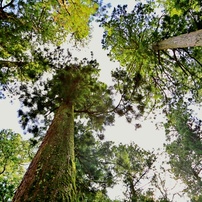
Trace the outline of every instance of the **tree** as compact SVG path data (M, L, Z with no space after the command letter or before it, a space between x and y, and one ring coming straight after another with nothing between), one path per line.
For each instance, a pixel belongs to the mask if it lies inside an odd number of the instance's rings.
M121 144L117 147L114 146L113 150L115 155L114 162L114 170L118 178L119 176L123 181L123 182L126 187L126 193L125 193L127 200L125 201L131 201L135 202L140 200L143 201L154 201L154 199L151 194L150 196L145 194L144 192L145 191L140 188L141 187L143 182L147 183L148 178L147 178L152 168L153 164L155 161L155 155L140 148L135 144L131 144L127 146Z
M158 3L164 7L164 10L172 16L174 15L183 16L189 17L190 20L190 17L196 21L200 20L199 21L199 25L201 20L200 17L199 15L198 17L198 13L201 12L201 1L199 0L194 1L182 0L157 0Z
M109 50L109 57L113 60L117 60L120 64L121 68L113 72L116 78L123 78L116 81L115 87L131 106L135 104L142 114L153 112L157 109L162 109L169 121L172 112L178 117L179 123L173 122L168 128L177 127L179 131L188 127L183 120L186 113L182 113L178 110L174 111L183 103L190 105L194 103L201 102L201 68L202 64L201 51L201 47L187 47L181 46L170 50L154 51L154 45L174 40L178 37L185 36L182 34L193 33L201 33L201 1L191 2L197 4L197 8L185 3L187 1L174 1L163 1L171 4L172 13L165 9L161 15L155 13L155 2L150 2L146 4L138 3L131 12L127 12L127 6L119 6L113 10L111 16L107 19L103 19L101 23L105 31L102 39L103 48ZM173 169L178 171L179 177L183 172L182 167L189 172L184 171L183 178L187 180L192 178L192 187L194 182L193 171L193 166L196 168L195 172L199 173L200 158L199 154L194 157L196 147L200 146L201 141L198 135L191 135L191 133L186 133L190 135L179 135L178 141L173 142L173 147L169 147ZM198 184L196 189L200 190L200 179L198 179ZM177 2L183 3L183 6L177 5ZM172 48L170 43L166 48ZM187 149L190 145L191 147L188 153ZM176 12L181 10L183 14ZM194 139L199 140L194 142ZM171 139L176 137L172 136Z
M202 49L199 47L174 49L170 51L166 50L155 52L152 47L157 43L174 36L179 36L188 32L200 30L197 19L189 16L184 17L177 15L172 16L165 12L162 16L155 15L155 5L152 1L146 4L138 3L131 12L127 12L127 6L119 6L113 10L111 17L102 21L101 24L105 30L102 42L103 48L109 50L109 57L113 60L119 61L122 68L128 75L128 77L119 88L120 93L126 91L124 90L135 92L130 94L132 99L134 98L134 94L137 95L142 99L132 101L144 107L145 111L150 112L157 108L162 108L170 104L175 105L181 97L185 97L188 93L192 94L193 99L199 101L200 99L198 92L201 87L201 82L200 78L202 62L201 61L201 53ZM128 84L134 88L132 89L127 89ZM196 15L200 15L200 11L194 14Z
M0 36L0 80L2 88L7 82L11 83L18 79L22 80L27 79L33 79L37 74L42 73L47 70L40 62L40 60L35 60L35 57L41 57L35 55L35 51L40 47L47 45L47 46L58 45L67 41L68 36L76 42L83 42L90 35L90 23L93 19L93 16L97 11L104 10L100 3L93 0L87 1L86 0L82 1L78 0L70 1L53 0L47 1L40 0L38 1L30 0L26 1L22 0L18 1L14 0L8 1L0 1L0 27L1 31Z
M177 109L173 109L169 115L169 119L166 125L167 131L168 142L166 145L166 149L170 157L170 161L171 169L177 179L181 179L187 187L183 190L188 193L190 197L196 197L200 195L202 187L201 184L202 183L201 176L201 151L202 147L201 136L201 120L196 119L193 115L192 111L188 109L186 104L180 103Z
M10 130L1 130L0 133L0 166L0 199L2 202L6 202L9 200L11 200L15 190L17 187L19 182L23 175L25 171L25 165L30 161L33 154L32 153L31 145L30 145L29 141L24 140L23 141L21 136L20 135L15 133Z
M113 174L112 173L112 159L114 155L112 147L113 147L113 142L103 141L103 136L98 133L99 138L95 137L95 131L90 128L80 121L75 124L75 146L76 168L77 172L76 177L76 181L77 191L80 196L79 201L111 201L107 195L107 188L112 187L116 182Z
M16 45L18 47L23 40L29 39L31 43L34 40L40 43L41 41L45 42L52 41L50 42L60 43L65 41L67 34L73 34L74 37L79 40L88 36L90 28L89 27L90 16L94 14L98 8L99 4L95 1L83 1L77 0L68 2L59 0L55 1L51 0L47 2L41 1L37 1L30 0L25 2L21 0L20 1L10 0L10 2L4 1L1 2L0 12L1 28L2 29L1 36L2 41L1 48L6 48L5 44L2 43L5 42L12 45L14 40L18 39L19 41ZM4 34L8 37L6 41ZM5 49L8 51L9 46ZM30 43L27 40L26 43Z
M179 1L173 0L169 1L165 0L159 0L159 2L164 8L164 12L168 13L168 15L172 17L185 18L189 20L190 24L186 34L181 35L169 38L157 43L152 46L156 50L170 49L183 48L198 46L202 46L201 33L202 33L201 28L201 17L200 19L201 13L201 2L197 0L193 2L191 1Z
M93 15L97 12L104 12L104 6L101 5L101 2L84 0L84 1L77 0L71 1L52 0L45 2L41 0L37 1L30 0L26 1L20 0L19 1L13 0L8 1L1 1L0 10L0 27L1 31L0 38L0 72L1 84L3 85L7 82L13 82L13 78L9 78L12 76L22 80L27 79L24 73L28 71L29 72L28 79L33 78L33 74L36 74L40 72L47 71L41 65L34 60L35 51L38 47L54 45L59 45L67 41L68 37L76 43L84 43L89 36L91 28L90 27L90 23L93 19Z
M98 139L97 141L93 134L95 132L80 121L75 124L75 148L76 168L77 172L76 179L77 195L79 192L80 201L105 201L111 201L108 197L106 193L106 188L112 186L115 182L109 177L110 172L110 162L109 157L111 160L112 152L110 149L112 142L102 142ZM28 141L21 140L21 136L18 134L16 134L9 130L1 130L1 163L0 167L2 171L0 175L0 185L1 189L0 194L1 200L6 202L11 200L13 196L15 191L21 180L25 171L25 166L27 166L31 160L31 157L33 157L33 148L30 143L33 143L33 138Z
M49 59L49 64L53 69L54 78L46 83L40 82L40 88L32 86L33 91L25 86L21 86L22 93L21 98L23 105L31 109L26 112L19 110L22 125L30 131L37 133L41 130L36 126L30 124L36 121L39 115L54 111L55 115L39 149L31 163L21 183L14 196L13 201L54 201L58 200L65 201L76 201L77 194L76 189L76 171L74 147L74 122L75 118L83 117L82 115L75 115L75 113L83 114L86 119L90 121L89 126L94 127L98 130L102 130L102 123L109 124L113 121L113 110L110 115L107 110L112 109L112 101L110 95L110 91L104 83L97 81L99 71L97 61L88 61L84 59L82 62L73 64L69 60L71 55L64 55L62 49L59 48L54 51L58 53L57 62L53 53L48 53L44 59ZM41 88L44 83L44 89Z

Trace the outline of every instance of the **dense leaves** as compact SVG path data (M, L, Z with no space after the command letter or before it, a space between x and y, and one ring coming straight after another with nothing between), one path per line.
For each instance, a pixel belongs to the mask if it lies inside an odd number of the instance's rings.
M185 183L187 187L185 190L191 196L195 196L200 195L202 186L201 185L202 182L201 177L201 166L202 156L201 149L202 151L201 132L201 120L195 118L193 112L194 111L189 110L185 104L180 104L177 109L173 109L168 122L166 125L167 131L168 142L166 146L167 151L170 157L170 162L172 170L175 175L177 179L181 179Z
M111 187L115 182L111 173L111 157L113 153L111 149L112 145L112 142L102 142L94 136L94 131L89 127L78 121L75 125L75 151L77 171L77 187L80 198L81 201L97 199L98 195L102 196L104 202L104 196L106 197L107 192L106 188Z
M110 58L119 61L121 67L111 73L115 84L112 88L98 80L99 70L97 62L93 59L73 60L70 52L54 46L63 43L69 34L78 42L89 35L91 16L98 10L98 3L94 1L34 1L10 0L12 1L1 1L0 10L0 25L1 29L0 40L0 75L1 91L8 91L17 93L23 106L18 112L23 129L27 132L32 133L36 136L43 135L53 118L57 109L63 104L74 106L75 120L75 147L77 174L77 187L79 200L86 201L111 201L107 196L107 187L113 187L121 178L126 188L125 194L128 201L155 201L153 191L146 192L141 187L143 181L151 181L151 172L156 156L141 149L136 144L115 146L112 142L101 142L94 137L95 133L99 139L104 139L103 131L105 125L113 124L115 112L121 116L125 115L128 122L131 122L133 118L138 119L143 115L159 107L163 108L168 120L166 126L168 141L166 148L170 158L170 164L177 179L181 179L187 186L186 192L191 196L193 201L200 201L201 185L201 121L194 119L187 107L195 101L200 102L201 98L202 59L201 55L202 51L200 47L161 51L153 51L158 42L167 38L201 29L201 1L161 0L157 1L166 8L161 13L155 14L156 5L153 1L146 4L138 3L131 12L127 12L127 6L119 6L114 9L110 18L101 18L101 24L105 30L103 41L103 48L108 49ZM7 169L21 169L15 172L22 173L21 167L16 168L16 164L29 160L25 150L30 148L26 141L22 141L18 135L12 136L10 131L3 131L2 136L2 155L9 155L2 158L1 189L2 200L6 200L11 197L18 180L11 177L3 177ZM121 99L117 106L113 106L113 92L121 94ZM44 47L51 44L51 50ZM0 97L4 97L4 93L0 92ZM160 201L167 201L166 197ZM34 138L32 144L37 142ZM21 149L20 142L24 145ZM136 128L141 127L137 123Z
M97 130L102 130L102 124L109 124L113 122L114 118L113 105L113 101L111 97L112 93L105 83L97 81L99 74L98 63L94 60L89 60L85 59L79 62L77 59L71 61L71 55L68 50L65 54L64 50L59 47L52 52L48 52L44 60L45 64L48 59L49 68L52 75L48 74L34 83L21 83L19 91L20 93L20 99L24 107L24 110L20 109L19 114L23 128L28 127L28 131L38 134L40 125L38 122L45 113L45 121L52 119L52 116L48 116L58 108L62 102L74 102L74 110L78 117L90 120L89 124ZM57 60L55 57L57 54ZM29 112L25 109L29 109Z
M164 8L168 13L171 17L174 16L180 16L178 17L186 16L186 20L190 21L189 26L190 26L189 31L198 29L197 30L202 28L201 25L201 9L202 5L200 0L193 1L181 0L169 0L171 1L163 0L158 0L158 2L164 6ZM181 29L180 31L182 31Z
M131 80L134 79L133 83L134 83L133 87L137 94L141 94L144 99L140 100L147 100L150 102L144 101L144 105L152 109L155 103L157 108L158 107L169 103L171 96L173 105L181 97L185 96L189 91L195 99L200 98L197 96L198 91L201 87L201 48L191 48L169 51L155 52L151 47L160 40L187 32L187 30L192 29L190 24L192 19L174 15L176 16L170 16L166 14L159 17L154 11L154 4L150 3L146 4L138 3L130 13L127 10L127 6L119 6L114 9L110 19L103 20L102 25L105 30L102 43L104 48L109 50L110 59L119 61L121 66L127 70L130 74ZM187 22L187 18L189 19L188 24Z
M93 21L91 16L95 14L100 4L95 1L83 1L77 0L68 2L66 1L55 0L45 1L36 1L30 0L26 1L22 0L11 0L9 1L1 1L0 10L0 27L1 31L0 36L0 83L4 85L9 82L13 83L17 79L23 80L26 79L34 79L39 74L46 70L45 64L41 65L40 60L36 60L41 56L36 54L37 48L46 45L50 46L63 43L67 41L67 36L72 35L68 38L74 39L75 42L81 41L89 36L90 32L90 21Z
M29 44L29 40L35 40L37 43L50 41L53 42L60 43L66 39L67 34L72 34L77 39L81 39L89 35L89 22L90 16L96 12L98 5L95 1L81 1L79 0L67 2L58 0L59 1L35 1L31 0L27 1L19 0L20 1L11 0L10 2L4 1L1 4L1 8L0 17L2 30L3 32L1 37L5 37L7 38L2 38L2 42L6 42L6 40L9 45L13 44L14 40L19 42L13 48L13 50L20 50L18 46L26 48L28 46L22 46ZM5 52L4 55L9 53L10 48L8 47L5 49L9 52ZM2 44L2 48L6 45ZM20 42L25 42L21 45Z
M25 171L25 167L29 162L31 159L33 155L31 147L29 141L22 140L22 139L21 135L15 133L10 130L1 130L0 133L0 187L0 199L2 202L6 202L10 200L13 196L14 192L16 189Z

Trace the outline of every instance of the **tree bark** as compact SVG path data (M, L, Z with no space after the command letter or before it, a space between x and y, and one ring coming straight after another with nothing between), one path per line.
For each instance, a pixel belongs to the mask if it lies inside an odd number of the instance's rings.
M74 109L73 104L69 103L63 103L59 108L55 115L55 116L39 149L31 163L20 185L17 190L13 199L13 202L54 202L58 201L65 202L71 202L75 201L76 193L76 187L75 183L76 173L75 161L74 146Z
M156 51L167 49L185 48L189 47L202 46L202 29L200 30L186 34L184 34L174 37L169 38L159 42L153 45L153 49Z

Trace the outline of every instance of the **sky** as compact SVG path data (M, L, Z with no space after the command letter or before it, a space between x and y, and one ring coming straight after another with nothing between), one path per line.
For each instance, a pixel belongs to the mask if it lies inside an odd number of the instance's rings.
M162 148L165 141L165 136L164 129L156 130L155 122L152 122L150 118L141 123L143 127L137 130L135 130L134 124L129 124L126 122L124 117L117 117L114 126L110 127L107 127L105 133L104 133L106 141L113 141L117 144L121 143L128 144L133 142L137 144L141 147L147 150ZM107 56L107 52L102 49L101 43L102 33L102 29L98 25L94 23L93 37L88 46L81 51L76 50L72 49L73 55L80 57L90 57L90 51L92 50L94 54L94 58L100 63L101 71L100 80L109 84L111 84L111 79L110 72L114 69L120 65L116 62L111 62ZM0 100L0 129L13 129L16 133L24 134L18 122L17 115L17 110L20 106L18 100ZM129 9L132 9L134 4L135 4L135 0L106 0L103 2L110 2L114 7L118 4L127 4ZM114 189L110 189L108 192L111 198L122 198L121 190L123 189L122 185L117 185ZM156 124L157 123L165 120L162 115L158 115L156 120ZM186 202L185 198L179 197L181 198L176 198L175 202ZM174 182L168 181L169 184ZM12 101L12 104L9 102ZM172 185L169 186L172 187Z

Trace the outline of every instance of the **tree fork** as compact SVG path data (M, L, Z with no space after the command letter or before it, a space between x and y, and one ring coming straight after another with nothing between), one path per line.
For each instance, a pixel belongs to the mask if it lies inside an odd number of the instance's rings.
M50 126L45 137L29 167L22 181L17 190L13 199L13 202L53 202L58 201L67 202L71 202L75 201L76 193L76 184L75 186L76 174L75 158L74 149L74 109L73 104L69 103L63 103L61 105L56 113L51 125Z

